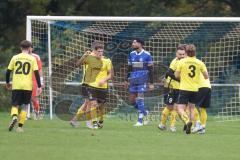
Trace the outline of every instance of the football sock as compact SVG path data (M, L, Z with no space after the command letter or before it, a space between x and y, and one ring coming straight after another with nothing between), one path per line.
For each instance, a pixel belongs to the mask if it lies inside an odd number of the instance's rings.
M166 107L165 107L162 112L161 121L160 123L163 125L166 125L167 118L170 112L170 110Z
M99 110L99 121L102 122L103 122L104 119L105 109L104 107L100 107Z
M207 119L207 115L206 108L201 107L200 110L200 120L203 127L205 128Z
M96 122L97 120L97 107L95 106L91 106L91 110L90 113L92 122Z
M183 120L186 125L189 121L189 118L186 112L182 112L184 113L180 114L181 119Z
M138 111L139 109L141 113L145 116L147 115L147 113L145 109L144 103L144 99L142 98L137 98L136 101L137 107L138 105Z
M80 108L79 108L76 114L77 121L78 120L80 120L84 114L84 111Z
M171 113L170 122L170 127L174 127L176 123L176 121L177 115L178 115L176 110L174 108Z
M138 106L136 102L132 103L132 104L136 110L137 108L138 110Z
M24 110L23 109L20 113L19 118L19 127L22 127L24 124L26 120L27 112Z
M11 111L11 117L16 116L18 116L18 108L16 106L12 106Z
M139 109L138 114L138 122L141 123L143 122L143 117L144 115Z

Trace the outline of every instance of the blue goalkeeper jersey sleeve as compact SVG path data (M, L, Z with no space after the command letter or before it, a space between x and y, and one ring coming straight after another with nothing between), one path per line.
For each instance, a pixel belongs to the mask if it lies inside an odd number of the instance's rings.
M129 56L128 59L128 65L131 65L132 67L132 72L130 74L130 83L141 84L146 83L148 80L148 65L152 65L153 63L152 58L150 53L144 50L142 50L142 51L138 53L137 51L132 51Z

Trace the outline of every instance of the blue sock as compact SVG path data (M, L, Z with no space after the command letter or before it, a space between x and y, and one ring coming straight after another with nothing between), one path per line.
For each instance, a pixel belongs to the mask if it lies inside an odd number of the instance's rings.
M147 113L144 106L144 99L142 98L137 98L136 101L137 107L138 105L138 111L139 109L141 113L145 116L147 115Z
M138 121L139 123L143 123L143 114L139 109L138 111Z
M133 105L135 109L138 109L138 106L136 102L131 104Z

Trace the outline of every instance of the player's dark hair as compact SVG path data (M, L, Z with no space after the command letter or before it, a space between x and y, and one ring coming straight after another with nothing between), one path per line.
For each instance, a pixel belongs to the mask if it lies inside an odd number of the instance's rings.
M98 41L94 41L92 44L92 48L93 50L104 49L104 44L102 42Z
M186 46L186 50L187 56L192 57L196 56L196 49L195 45L191 44Z
M140 38L137 38L133 39L137 41L136 42L140 43L143 47L144 45L144 40Z
M177 50L185 50L186 52L186 48L187 44L179 44L177 48Z
M23 49L27 49L31 47L32 45L32 43L30 41L24 40L22 42L21 40L20 47Z

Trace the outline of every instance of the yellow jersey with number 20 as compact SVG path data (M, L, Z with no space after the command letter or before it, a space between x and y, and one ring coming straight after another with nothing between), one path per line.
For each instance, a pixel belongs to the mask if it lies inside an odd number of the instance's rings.
M37 63L36 58L29 54L25 53L21 53L12 57L12 58L8 66L8 69L12 71L13 71L12 82L12 90L32 90L33 83L32 79L32 75L33 75L35 70L38 70L38 66Z

